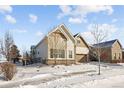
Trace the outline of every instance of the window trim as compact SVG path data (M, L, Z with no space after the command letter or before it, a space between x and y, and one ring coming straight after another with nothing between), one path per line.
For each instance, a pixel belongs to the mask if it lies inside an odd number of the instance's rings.
M58 49L50 49L50 58L65 58L65 50L63 49L64 50Z
M121 53L119 53L119 59L121 59Z
M116 53L114 53L114 58L116 61Z

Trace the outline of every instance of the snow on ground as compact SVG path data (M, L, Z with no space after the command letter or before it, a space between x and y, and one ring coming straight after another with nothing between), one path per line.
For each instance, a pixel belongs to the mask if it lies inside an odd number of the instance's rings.
M114 76L106 78L101 80L97 80L91 81L84 83L85 86L83 87L87 86L88 87L117 87L122 86L122 85L118 85L119 83L122 84L123 83L123 88L124 86L124 81L122 83L122 79L123 81L124 79L124 75L118 75L120 76L116 76L112 77Z
M124 87L124 65L123 63L119 64L101 63L101 75L98 75L98 63L96 62L92 62L88 63L82 63L77 65L73 64L68 66L62 65L51 66L46 65L42 65L38 63L36 64L25 66L17 66L17 73L13 79L14 80L8 81L4 81L1 74L0 78L0 87L7 87L26 88L64 88L66 87L70 88L74 88L79 87L77 88L84 87Z

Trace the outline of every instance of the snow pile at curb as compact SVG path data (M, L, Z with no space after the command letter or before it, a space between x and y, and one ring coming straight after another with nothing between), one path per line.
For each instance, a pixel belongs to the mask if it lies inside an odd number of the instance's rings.
M111 86L115 85L119 83L123 83L122 82L124 79L124 75L118 75L120 76L111 77L105 78L107 79L96 80L90 81L83 84L83 87L103 87L101 88L105 87L103 88L109 87L113 87Z
M30 79L32 79L43 78L52 76L52 74L42 74L34 76Z
M20 85L19 88L37 88L37 86L31 85L23 85L25 86Z

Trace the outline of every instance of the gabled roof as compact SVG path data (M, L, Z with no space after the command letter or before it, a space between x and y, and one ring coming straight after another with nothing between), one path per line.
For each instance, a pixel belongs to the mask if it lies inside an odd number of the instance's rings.
M73 34L74 38L75 38L79 36L84 42L89 49L89 46L84 39L80 34L81 33L78 33L74 35Z
M59 25L60 29L64 31L65 28L66 31L65 32L68 36L69 34L69 36L75 44L75 37L74 39L73 35L66 25L64 23ZM64 27L64 29L61 28Z
M46 34L43 38L42 40L41 38L41 40L34 48L38 47L46 38L47 37Z
M75 45L75 39L72 34L66 26L65 24L61 24L57 26L53 29L45 36L44 37L35 47L36 49L37 46L43 42L43 40L44 40L52 33L58 29L66 36L68 35L72 40L74 43ZM67 30L65 31L60 27L62 26Z
M81 34L79 33L76 34L72 36L76 37Z
M47 35L47 37L51 34L57 30L59 30L67 39L67 35L62 29L61 31L60 26L61 25L57 26L53 29L52 28L52 32L51 30Z
M112 47L115 42L117 41L120 45L121 46L120 42L116 39L113 40L104 42L92 45L94 47L98 47L99 45L100 48L107 47Z

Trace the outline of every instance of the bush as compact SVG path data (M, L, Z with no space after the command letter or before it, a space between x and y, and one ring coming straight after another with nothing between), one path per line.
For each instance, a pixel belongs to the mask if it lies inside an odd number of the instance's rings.
M12 79L16 72L16 65L12 63L8 62L4 62L6 63L2 63L1 67L2 69L3 75L4 73L5 80L7 80L7 81Z

